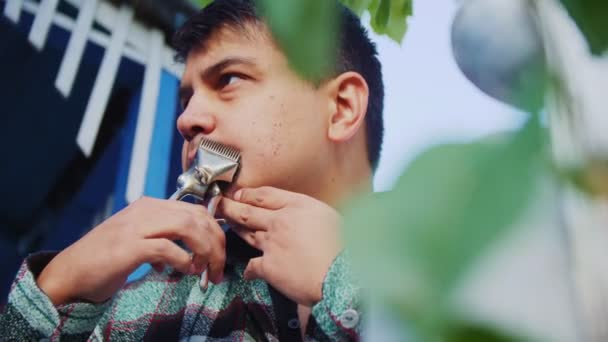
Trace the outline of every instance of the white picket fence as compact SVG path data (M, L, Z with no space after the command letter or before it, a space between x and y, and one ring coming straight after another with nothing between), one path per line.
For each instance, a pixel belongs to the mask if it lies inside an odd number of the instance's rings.
M161 72L162 68L180 79L183 72L183 65L173 61L174 51L165 44L163 35L158 29L147 27L134 20L134 10L126 4L118 8L105 0L65 0L79 10L76 20L58 10L59 0L42 0L38 2L27 0L5 0L4 15L17 24L25 11L35 16L27 38L36 49L42 50L45 46L50 28L54 25L72 33L56 76L55 86L64 97L69 97L81 63L86 44L90 42L104 48L105 52L94 83L77 137L77 144L86 156L91 155L122 57L127 58L145 67L141 100L127 187L127 200L131 202L143 195L154 122L159 94ZM94 22L111 34L94 28Z

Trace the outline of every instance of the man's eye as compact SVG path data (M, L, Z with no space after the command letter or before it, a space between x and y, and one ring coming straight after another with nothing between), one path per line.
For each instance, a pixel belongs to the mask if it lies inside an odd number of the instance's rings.
M243 76L236 74L232 73L228 73L221 76L218 83L218 89L222 89L239 81L243 79Z

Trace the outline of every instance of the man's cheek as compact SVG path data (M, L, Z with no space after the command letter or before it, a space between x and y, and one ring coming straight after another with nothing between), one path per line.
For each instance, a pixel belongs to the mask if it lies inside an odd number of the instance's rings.
M269 185L276 176L276 174L281 172L281 167L279 161L272 156L272 152L267 150L261 150L263 151L258 151L253 155L242 158L241 163L241 169L238 176L239 185L243 184L250 187L256 187Z

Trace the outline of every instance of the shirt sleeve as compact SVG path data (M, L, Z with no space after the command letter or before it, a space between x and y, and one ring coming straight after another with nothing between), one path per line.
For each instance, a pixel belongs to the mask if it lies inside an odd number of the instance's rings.
M312 307L312 311L313 323L308 330L309 336L312 340L327 340L336 341L359 340L361 321L361 290L353 275L350 263L347 257L347 253L343 251L336 258L330 268L323 283L322 294L322 300Z
M7 304L0 316L0 335L6 341L37 341L42 340L57 341L66 339L73 340L87 340L110 303L97 304L83 303L73 303L55 307L49 298L37 285L36 278L56 253L43 252L31 255L22 264L10 290Z

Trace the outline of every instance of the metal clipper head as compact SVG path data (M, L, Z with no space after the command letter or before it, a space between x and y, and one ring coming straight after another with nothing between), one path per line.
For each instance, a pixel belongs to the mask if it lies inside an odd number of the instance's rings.
M187 196L192 196L204 202L211 185L214 184L214 189L218 190L217 182L232 182L237 172L240 165L240 152L232 148L216 142L203 138L199 146L195 159L189 169L180 176L177 181L177 191L172 195L170 199L180 200ZM216 194L211 195L216 196Z

